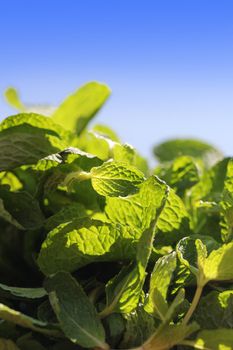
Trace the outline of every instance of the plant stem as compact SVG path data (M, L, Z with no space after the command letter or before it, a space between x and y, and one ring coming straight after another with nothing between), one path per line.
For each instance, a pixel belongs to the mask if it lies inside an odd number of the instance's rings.
M189 321L198 304L199 301L203 290L203 286L199 285L197 285L197 288L193 299L190 307L188 311L183 320L183 324L187 324Z
M98 316L101 320L102 319L108 316L113 312L113 307L112 309L111 305L105 308L100 312L99 311Z

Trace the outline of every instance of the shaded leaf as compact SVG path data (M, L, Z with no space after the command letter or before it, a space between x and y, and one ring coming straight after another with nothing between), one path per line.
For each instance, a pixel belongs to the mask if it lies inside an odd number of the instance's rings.
M67 337L73 342L85 347L98 347L104 349L109 348L105 342L105 334L103 326L97 317L96 311L81 287L75 279L69 274L65 272L60 272L46 280L45 287L49 295L51 304L56 314L62 329Z

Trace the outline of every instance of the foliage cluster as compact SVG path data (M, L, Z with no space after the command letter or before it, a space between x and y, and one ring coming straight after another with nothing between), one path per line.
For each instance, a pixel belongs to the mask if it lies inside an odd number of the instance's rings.
M119 138L109 127L102 125L90 126L90 122L110 95L110 89L105 85L94 81L83 86L68 98L57 108L49 111L49 116L42 115L40 106L29 106L22 103L16 91L12 87L5 92L9 103L18 110L19 114L8 117L0 125L0 306L0 349L20 350L67 350L87 348L98 349L122 349L155 350L178 349L229 350L233 348L233 159L224 157L217 149L201 141L180 139L167 141L155 147L154 152L159 164L153 170L149 169L147 162L132 146L120 142Z

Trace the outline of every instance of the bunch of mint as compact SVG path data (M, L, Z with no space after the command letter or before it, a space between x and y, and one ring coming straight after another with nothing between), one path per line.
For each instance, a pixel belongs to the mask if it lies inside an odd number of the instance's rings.
M19 114L8 117L0 125L0 349L15 350L70 350L91 348L96 350L119 349L156 350L179 349L228 350L233 348L233 159L224 158L217 149L201 141L180 139L167 141L153 148L158 164L154 170L149 169L146 161L130 144L122 144L116 134L108 126L96 125L90 129L89 123L110 95L110 90L106 85L91 81L66 99L57 109L26 105L22 103L15 89L10 88L4 93L9 103L18 110Z

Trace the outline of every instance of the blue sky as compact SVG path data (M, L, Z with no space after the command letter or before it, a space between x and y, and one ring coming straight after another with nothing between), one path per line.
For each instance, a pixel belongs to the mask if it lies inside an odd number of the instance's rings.
M113 91L111 98L96 120L109 125L116 129L121 138L137 147L144 155L149 156L153 145L168 138L187 136L202 138L216 145L228 155L233 153L233 1L227 0L68 0L1 0L0 5L0 93L11 84L20 90L23 101L31 103L50 103L56 105L68 94L87 81L98 80L107 83ZM14 113L0 98L0 118Z

